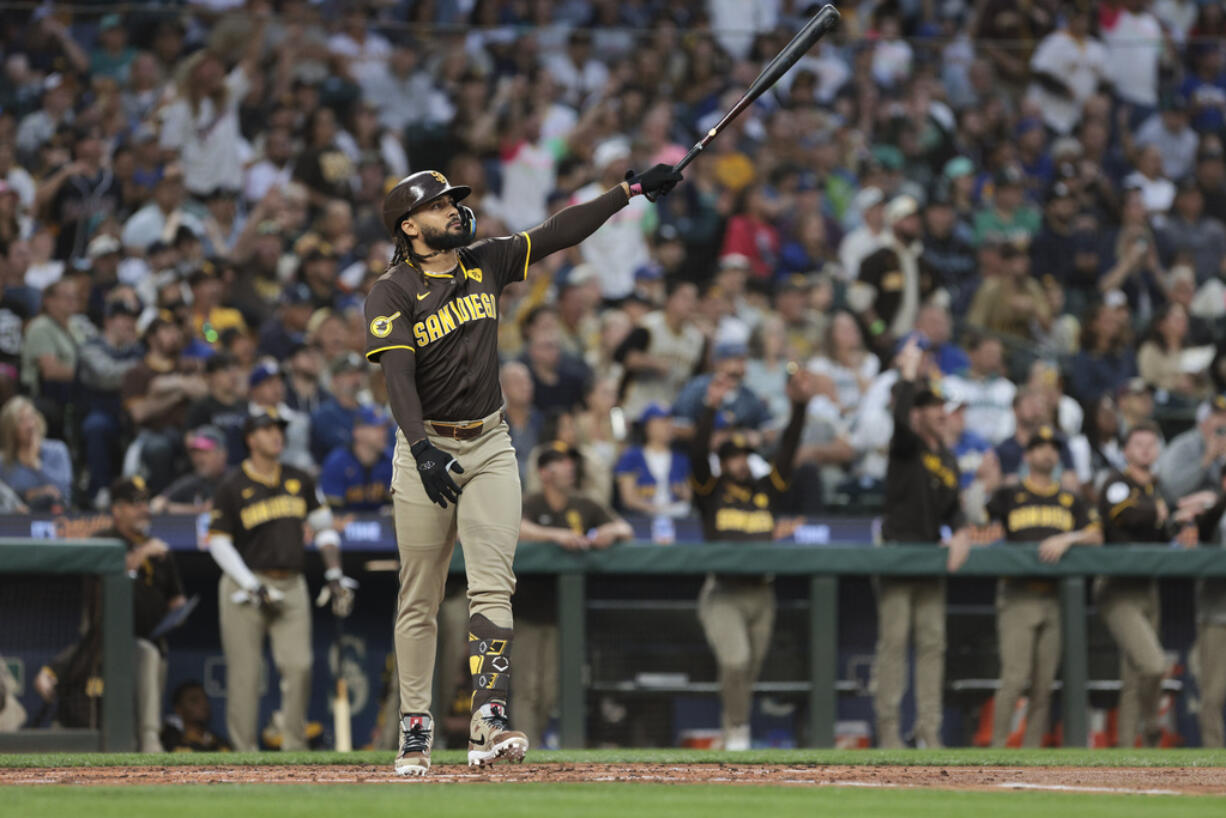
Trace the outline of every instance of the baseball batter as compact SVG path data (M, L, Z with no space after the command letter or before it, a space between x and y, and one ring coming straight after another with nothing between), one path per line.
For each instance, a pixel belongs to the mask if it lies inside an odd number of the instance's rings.
M529 265L583 240L640 193L652 200L669 192L682 177L666 165L657 165L586 203L564 209L538 227L511 236L474 241L475 216L462 202L471 188L451 185L440 172L422 171L405 178L388 193L383 204L383 220L397 247L390 269L374 285L365 302L368 359L383 366L393 414L398 426L391 487L401 568L395 636L401 707L401 737L394 769L398 775L421 775L429 770L434 727L429 712L436 645L437 615L457 534L465 551L469 606L468 637L473 690L468 758L470 765L484 766L501 759L521 761L529 747L525 734L510 729L507 710L513 634L511 599L515 586L512 564L521 521L521 492L517 462L503 415L497 344L498 298L505 285L525 279Z

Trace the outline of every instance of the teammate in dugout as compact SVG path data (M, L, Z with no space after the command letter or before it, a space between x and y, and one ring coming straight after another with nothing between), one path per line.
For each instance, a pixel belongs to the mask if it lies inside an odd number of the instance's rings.
M521 761L529 746L524 734L510 729L506 710L511 671L513 560L521 520L521 494L518 467L503 414L498 374L497 299L505 285L525 279L529 265L584 240L638 194L653 200L671 190L682 177L662 163L621 183L591 201L566 208L533 229L505 237L475 241L475 216L462 202L472 189L453 185L438 171L421 171L403 179L385 196L383 222L395 240L395 256L388 272L375 282L366 300L367 358L383 366L393 415L398 426L391 487L401 567L395 639L401 706L401 739L395 773L422 775L429 770L434 727L429 713L436 644L437 614L457 533L463 544L468 581L470 668L474 685L468 763L482 766L503 759Z
M209 551L224 573L219 586L220 629L227 670L227 731L236 751L256 751L259 686L265 636L270 636L274 661L280 678L284 750L307 749L305 731L312 661L310 609L305 578L305 528L309 528L326 567L325 584L316 605L332 604L333 614L344 617L351 613L356 583L341 573L340 536L334 529L331 511L321 499L311 475L279 462L284 449L284 421L270 412L261 412L248 416L243 430L250 456L225 477L215 493L208 534Z
M718 446L719 476L712 474L709 456L716 415L726 396L738 386L735 379L719 374L710 381L692 442L691 457L695 503L701 511L704 540L758 542L773 538L777 522L772 507L789 486L808 402L816 394L817 377L802 370L791 375L786 386L792 414L782 435L769 474L754 479L747 459L751 449L737 433ZM716 658L720 679L724 749L748 750L751 744L750 723L753 689L769 646L776 609L772 577L710 575L706 579L698 601L698 614L708 642Z
M1168 663L1160 641L1159 621L1160 607L1157 580L1143 577L1098 577L1092 589L1099 614L1119 647L1121 674L1117 746L1132 748L1135 744L1139 729L1144 746L1157 746L1161 736L1160 712L1162 684ZM1144 422L1130 429L1125 436L1123 452L1127 464L1123 470L1110 472L1104 482L1099 504L1105 544L1169 543L1177 531L1162 494L1154 469L1161 447L1159 428L1151 422Z
M1022 692L1030 687L1023 747L1039 747L1049 726L1051 690L1059 664L1061 644L1061 615L1056 583L1050 579L1011 577L998 580L996 600L1001 677L994 704L993 747L1005 747L1010 734L1014 710ZM1025 459L1029 475L1017 485L999 487L987 505L988 518L999 526L1007 542L1039 543L1039 558L1045 562L1057 562L1072 545L1100 545L1103 538L1097 512L1076 494L1062 489L1052 476L1060 462L1059 439L1051 426L1040 426L1026 444Z

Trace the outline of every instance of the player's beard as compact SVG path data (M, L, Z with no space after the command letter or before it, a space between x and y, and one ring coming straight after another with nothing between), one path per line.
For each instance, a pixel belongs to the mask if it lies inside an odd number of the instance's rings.
M469 242L466 233L461 227L458 232L452 230L450 226L441 230L437 230L422 225L421 232L421 239L432 251L443 252L466 246Z

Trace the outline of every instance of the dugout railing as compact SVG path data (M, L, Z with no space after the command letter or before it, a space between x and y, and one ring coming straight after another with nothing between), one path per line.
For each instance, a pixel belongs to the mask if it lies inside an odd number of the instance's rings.
M0 733L0 752L87 751L130 752L136 749L134 726L133 631L132 583L125 566L126 546L118 540L60 540L0 538L0 575L97 575L101 585L102 675L101 729L24 730L12 733ZM31 683L33 674L27 674L26 683Z
M1089 691L1086 580L1099 575L1159 578L1226 577L1226 549L1211 547L1188 549L1148 546L1120 546L1070 549L1058 564L1040 563L1035 546L987 546L974 548L964 566L954 575L946 571L947 550L930 545L893 546L714 543L661 545L636 540L601 551L571 552L549 544L525 543L518 548L515 565L518 575L555 575L558 594L560 744L565 747L586 746L587 588L605 576L695 576L707 573L807 577L807 729L801 731L808 746L833 747L838 694L838 594L840 577L886 576L991 578L1000 576L1049 577L1059 581L1064 627L1061 695L1065 745L1086 746ZM122 545L115 541L10 539L0 539L0 574L95 574L101 578L104 694L102 731L28 731L0 736L0 751L71 750L133 750L132 599ZM462 550L457 549L451 571L463 572Z
M556 574L558 584L560 745L581 748L586 744L585 682L586 648L586 586L604 575L687 575L708 574L808 576L808 715L807 744L816 747L834 747L837 705L838 583L842 576L1048 577L1058 580L1063 613L1062 708L1066 746L1086 746L1088 734L1088 692L1087 579L1102 575L1127 577L1170 578L1226 577L1226 549L1211 547L1193 549L1147 546L1120 546L1070 549L1056 565L1039 562L1036 546L987 546L974 548L965 564L955 575L946 571L947 550L929 545L853 546L817 546L777 543L754 545L724 543L664 546L634 541L602 551L574 552L537 544L522 544L515 559L517 574ZM463 571L459 551L452 571Z

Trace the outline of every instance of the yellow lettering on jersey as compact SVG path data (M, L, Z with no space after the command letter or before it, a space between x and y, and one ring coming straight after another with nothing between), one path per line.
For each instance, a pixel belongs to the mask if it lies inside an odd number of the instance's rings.
M566 519L568 527L574 532L580 534L584 534L581 516L577 510L571 509L566 512Z
M497 319L497 303L495 298L487 293L477 293L459 297L448 302L426 317L413 325L413 332L417 347L421 348L448 335L464 324L480 319Z
M426 327L429 334L429 341L432 342L436 341L443 336L443 334L437 313L429 315L426 319Z
M754 534L759 534L774 531L774 519L772 514L769 510L748 511L732 508L723 508L718 510L716 514L715 525L717 531L733 531Z
M448 334L456 329L456 321L452 313L448 309L444 309L437 313L443 336Z
M922 457L922 461L926 469L932 474L942 481L947 487L952 488L956 487L958 483L958 477L953 471L945 466L938 455L931 453L925 453Z
M241 522L245 530L250 530L270 521L287 518L305 519L307 515L307 506L305 498L286 495L281 495L256 502L243 508L240 513Z
M1072 512L1068 509L1061 506L1047 505L1031 505L1017 508L1009 512L1007 520L1007 527L1009 531L1014 532L1032 528L1051 528L1065 533L1074 530L1075 523Z

